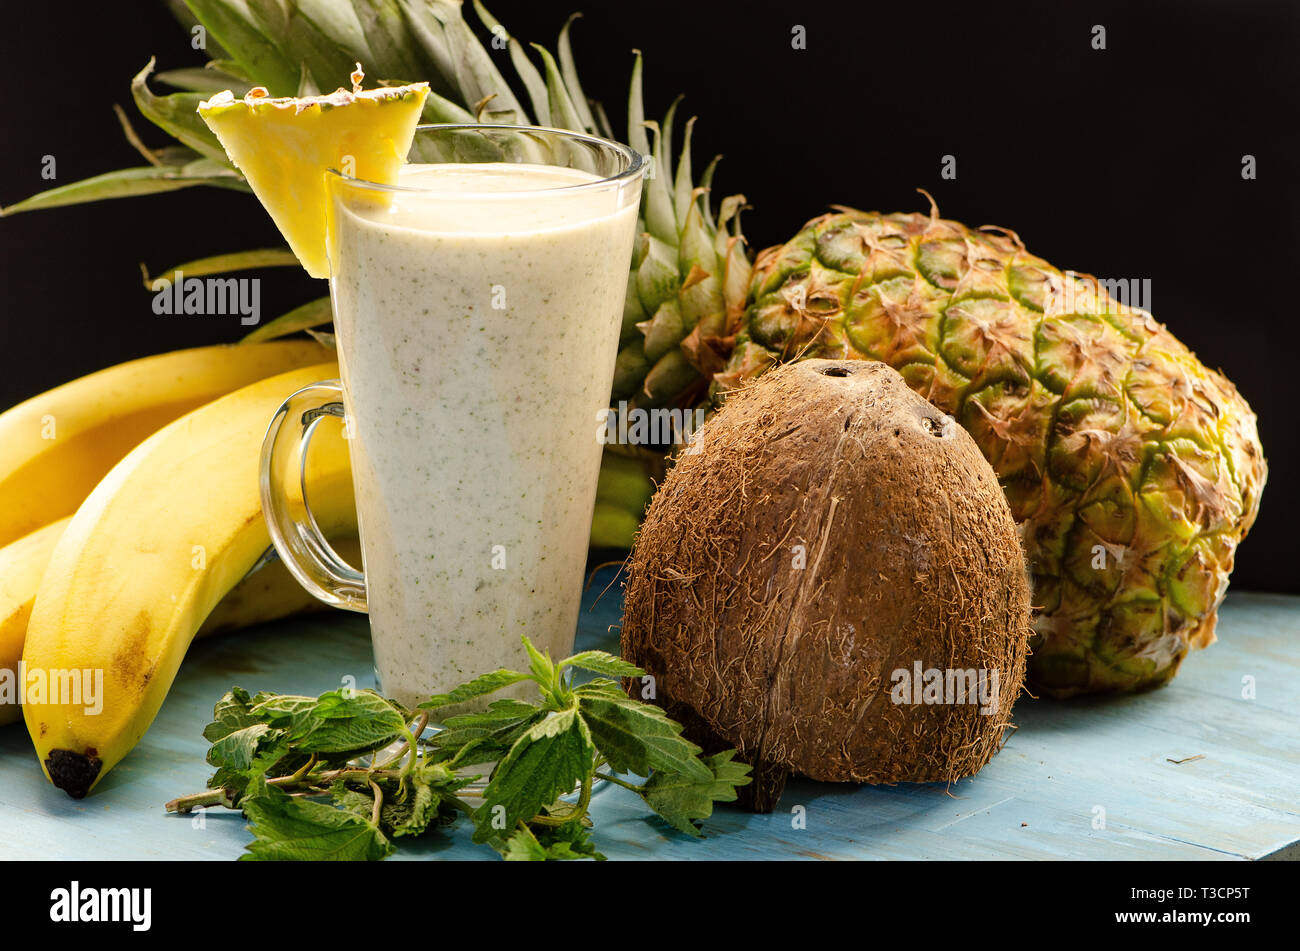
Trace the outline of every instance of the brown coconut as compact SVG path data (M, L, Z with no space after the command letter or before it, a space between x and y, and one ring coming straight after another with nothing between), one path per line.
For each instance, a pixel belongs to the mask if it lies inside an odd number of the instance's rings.
M1030 592L1018 531L993 471L966 431L915 393L883 362L810 360L779 367L735 395L702 427L654 497L630 562L621 639L623 656L653 675L655 700L686 725L687 735L710 751L734 745L755 770L746 805L770 811L791 772L817 780L877 783L952 781L979 771L998 749L1024 678L1030 628ZM984 671L988 690L997 671L997 696L986 715L977 703L895 702L902 687L896 670L914 674L917 661L925 671Z

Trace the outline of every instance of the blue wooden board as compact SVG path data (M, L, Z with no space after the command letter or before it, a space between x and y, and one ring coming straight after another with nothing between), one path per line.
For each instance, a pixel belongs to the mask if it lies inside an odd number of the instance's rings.
M1020 700L1014 716L1019 728L981 774L948 788L939 784L873 787L792 781L775 813L760 817L722 806L706 824L706 837L695 841L650 818L634 794L608 785L592 798L598 846L611 858L698 859L1223 859L1300 858L1300 598L1233 592L1222 609L1217 644L1190 657L1171 686L1145 695L1060 702ZM373 683L366 619L338 611L265 626L195 644L155 724L139 747L85 801L74 801L45 783L22 725L0 728L0 857L55 859L233 859L249 839L240 814L214 808L198 816L166 816L161 805L171 797L202 790L209 774L200 733L215 701L231 686L312 694L335 688L350 674L361 687ZM618 588L597 599L610 577L607 571L589 590L578 637L579 647L617 650ZM465 824L401 849L397 858L496 859L490 850L470 844ZM1243 698L1243 678L1254 678L1255 699Z

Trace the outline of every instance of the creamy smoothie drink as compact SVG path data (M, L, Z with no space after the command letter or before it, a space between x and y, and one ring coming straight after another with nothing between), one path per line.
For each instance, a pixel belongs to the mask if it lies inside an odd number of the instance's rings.
M331 287L364 564L364 596L344 566L335 566L344 584L317 579L343 606L369 609L377 670L385 693L411 706L489 669L527 667L520 634L558 658L571 650L577 619L601 450L593 423L608 400L636 221L640 179L534 162L415 163L403 167L396 188L377 190L338 177L330 217Z

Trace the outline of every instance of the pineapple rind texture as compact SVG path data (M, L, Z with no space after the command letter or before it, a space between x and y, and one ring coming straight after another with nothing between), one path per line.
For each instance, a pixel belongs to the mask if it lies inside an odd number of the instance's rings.
M719 395L777 362L810 357L879 359L897 369L914 389L969 430L998 476L1020 527L1034 586L1036 617L1029 681L1036 692L1057 696L1151 688L1169 681L1190 649L1212 644L1216 617L1239 544L1256 517L1267 471L1254 414L1230 381L1206 367L1147 312L1118 302L1093 278L1062 271L1027 252L1012 232L973 229L929 215L846 211L812 220L792 241L758 255L735 351L714 384Z

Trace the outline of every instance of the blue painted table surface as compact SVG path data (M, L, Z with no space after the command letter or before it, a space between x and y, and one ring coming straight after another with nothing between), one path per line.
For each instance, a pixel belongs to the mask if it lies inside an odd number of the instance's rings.
M1140 695L1057 702L1022 698L1015 709L1016 731L981 774L953 785L921 784L876 787L792 781L772 815L752 815L726 805L716 810L699 841L675 832L651 817L634 794L609 785L595 793L592 808L598 846L612 859L1244 859L1300 857L1300 598L1233 592L1221 611L1218 643L1189 657L1178 677L1166 688ZM209 774L201 732L217 699L232 685L311 695L337 687L348 674L363 686L373 681L366 619L338 612L306 616L200 642L193 647L159 716L141 744L83 801L73 801L46 784L22 725L0 728L0 857L56 859L234 859L250 839L238 812L210 808L201 817L164 814L165 800L203 789ZM607 570L588 590L578 637L579 647L616 650L620 595ZM396 859L497 859L492 850L470 844L466 823L401 846ZM1254 699L1243 697L1243 678L1253 679Z

